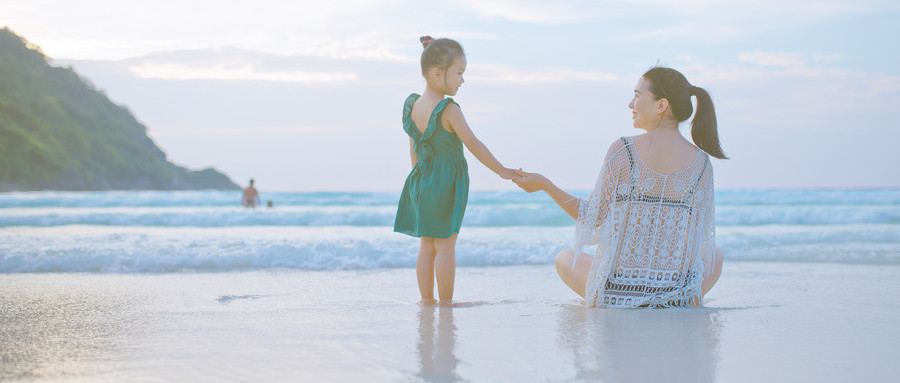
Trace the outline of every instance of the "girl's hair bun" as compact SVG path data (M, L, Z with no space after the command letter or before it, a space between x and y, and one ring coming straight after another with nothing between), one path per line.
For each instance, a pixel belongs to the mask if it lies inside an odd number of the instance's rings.
M420 41L422 44L423 45L423 49L426 48L427 48L428 44L435 40L430 36L422 36L421 38L420 36Z
M445 70L450 66L455 58L459 56L464 56L464 52L462 47L457 41L447 38L442 38L434 39L430 36L424 36L419 39L424 47L421 57L421 66L423 75L426 75L429 68L438 68Z

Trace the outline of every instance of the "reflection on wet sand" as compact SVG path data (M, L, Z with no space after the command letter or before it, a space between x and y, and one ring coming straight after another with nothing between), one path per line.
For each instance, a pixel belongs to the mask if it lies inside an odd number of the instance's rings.
M574 353L575 381L626 382L714 382L719 333L718 312L712 309L661 309L631 310L586 308L582 306L565 305L560 308L558 319L558 344L561 350L570 350Z
M456 382L462 380L456 373L456 368L459 361L454 354L456 339L456 328L453 317L453 307L439 307L422 305L419 312L419 321L417 349L420 363L420 370L417 376L428 382ZM439 313L437 323L435 323L435 312Z
M112 372L116 356L123 347L126 339L134 334L136 330L133 325L136 321L128 301L121 296L98 288L78 286L51 287L45 290L20 288L10 283L1 283L4 294L0 294L0 381L45 379L56 380L70 378L99 377Z

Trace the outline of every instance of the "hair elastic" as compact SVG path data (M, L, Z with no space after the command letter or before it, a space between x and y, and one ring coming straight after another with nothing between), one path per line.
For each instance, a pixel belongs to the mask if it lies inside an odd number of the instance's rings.
M433 39L430 39L422 41L422 44L427 44L435 40L436 39L431 38Z

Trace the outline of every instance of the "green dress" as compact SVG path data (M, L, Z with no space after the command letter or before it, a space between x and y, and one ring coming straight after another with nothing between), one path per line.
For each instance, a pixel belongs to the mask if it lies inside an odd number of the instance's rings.
M448 104L454 101L450 98L446 98L439 102L432 112L425 130L421 133L410 116L414 103L421 96L412 93L405 101L402 119L404 129L414 142L414 150L419 158L407 178L401 195L395 221L394 231L416 237L448 238L459 232L467 203L469 184L468 167L464 156L462 143L456 134L446 131L441 124L442 113Z

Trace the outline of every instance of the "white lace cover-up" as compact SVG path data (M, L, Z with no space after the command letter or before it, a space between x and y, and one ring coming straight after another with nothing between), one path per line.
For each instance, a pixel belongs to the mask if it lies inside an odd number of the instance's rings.
M585 301L589 307L632 307L697 306L702 304L701 282L710 270L716 250L713 184L713 171L707 154L700 150L691 165L678 172L666 175L655 172L642 162L631 137L623 137L612 144L607 154L597 183L589 199L579 199L575 249L578 255L586 245L597 245L586 287Z

